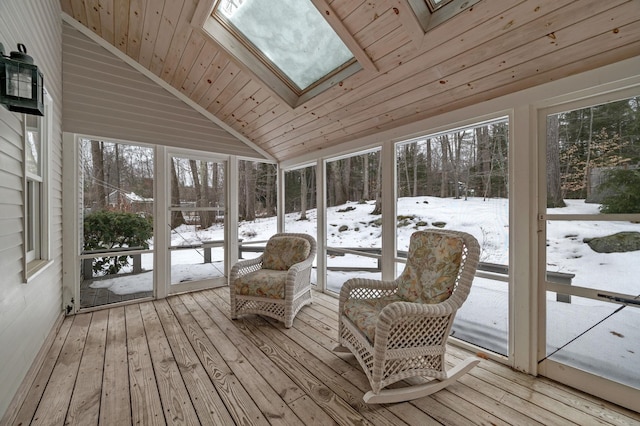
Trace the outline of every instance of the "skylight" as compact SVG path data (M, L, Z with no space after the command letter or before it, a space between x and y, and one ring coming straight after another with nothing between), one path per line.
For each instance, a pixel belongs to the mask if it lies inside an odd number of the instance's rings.
M310 1L294 0L219 0L216 4L212 16L224 25L271 69L299 94L330 77L356 61L353 54Z
M431 12L433 12L443 6L452 1L453 0L425 0L425 1Z

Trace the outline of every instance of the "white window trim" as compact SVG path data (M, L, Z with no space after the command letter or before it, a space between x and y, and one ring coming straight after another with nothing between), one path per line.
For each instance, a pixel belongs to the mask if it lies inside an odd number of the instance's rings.
M31 281L43 271L48 266L53 263L50 259L50 242L51 238L50 231L51 216L50 201L51 194L50 187L50 171L49 164L51 139L53 134L53 127L51 117L52 99L45 88L44 115L40 120L40 176L35 176L28 172L26 166L26 157L27 120L23 119L23 130L24 134L23 151L23 201L24 205L23 218L23 282L27 283ZM32 237L28 234L27 211L29 204L36 204L39 213L38 222L35 227L38 229L35 244L39 247L32 251L28 251L28 239ZM39 182L40 190L40 196L38 200L29 200L27 188L29 180Z

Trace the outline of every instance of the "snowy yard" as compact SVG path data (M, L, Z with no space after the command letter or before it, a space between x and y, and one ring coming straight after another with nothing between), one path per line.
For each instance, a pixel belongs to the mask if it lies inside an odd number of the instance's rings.
M624 231L640 231L640 225L627 222L562 222L551 223L547 232L547 270L575 274L572 284L590 288L597 288L633 295L640 295L640 252L601 254L592 251L582 239L602 236ZM430 229L434 222L445 222L444 228L466 231L475 236L482 246L481 262L508 264L508 201L503 199L443 199L432 197L401 198L398 204L398 250L406 250L410 235L417 229ZM640 387L640 311L638 307L628 306L617 312L555 354L553 358L586 369L604 369L608 375L619 375L619 381ZM455 336L499 353L507 354L508 300L507 283L483 278L476 278L469 298L459 313L454 328ZM564 345L617 310L620 305L573 296L571 303L556 302L556 295L549 293L547 306L548 320L548 352ZM350 203L327 209L327 247L380 247L381 229L375 221L380 216L372 216L373 204ZM202 250L172 250L172 283L222 276L222 248L213 248L213 263L203 263ZM152 289L151 272L94 282L93 286L109 287L112 292L128 293ZM184 226L172 232L172 245L186 245L225 238L221 224L196 232L193 227ZM276 231L275 217L240 223L239 234L245 244L254 241L264 241ZM316 233L316 210L307 211L308 221L300 221L298 213L286 215L285 227L288 232ZM376 266L377 260L365 257L347 255L329 257L329 267L352 266ZM557 214L596 214L599 206L569 199L567 208L548 211ZM328 271L327 286L336 292L345 280L356 275L352 272ZM147 254L143 259L143 268L151 270L153 257ZM366 272L358 274L375 277L380 274ZM600 351L592 351L596 344Z

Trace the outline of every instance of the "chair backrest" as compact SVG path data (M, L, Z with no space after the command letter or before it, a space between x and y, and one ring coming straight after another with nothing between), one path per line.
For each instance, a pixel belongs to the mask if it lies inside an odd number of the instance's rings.
M404 270L398 279L398 296L406 301L422 303L438 303L450 298L457 284L461 271L469 257L469 245L473 244L474 258L472 264L468 265L472 269L471 274L475 274L479 253L479 248L476 240L471 235L455 231L433 230L413 232L410 241L407 262Z
M296 235L276 234L269 239L266 245L263 257L262 267L265 269L278 270L287 270L295 264L303 261L309 257L311 252L311 245L308 239Z

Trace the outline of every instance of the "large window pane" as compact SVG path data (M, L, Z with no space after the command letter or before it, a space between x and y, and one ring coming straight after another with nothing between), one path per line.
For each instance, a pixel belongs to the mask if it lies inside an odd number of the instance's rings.
M292 170L288 170L284 172L285 199L284 201L285 211L284 228L285 232L305 233L317 238L316 173L316 166L314 165ZM314 266L311 276L311 282L315 284L317 280L316 270Z
M547 115L546 123L546 204L541 210L547 214L545 259L547 298L546 358L640 389L640 374L637 368L640 337L637 332L640 328L640 286L636 277L640 274L640 191L640 107L640 96Z
M327 289L338 293L344 281L352 277L362 277L379 279L381 275L379 260L381 256L381 241L382 229L380 151L373 151L327 162L326 192L327 196L327 232L326 236L327 276Z
M84 308L151 296L153 292L153 233L154 150L150 147L85 139L80 142L79 154L82 177L81 209L83 234L81 264L80 306Z
M492 351L506 355L508 351L508 293L509 225L508 221L509 201L508 174L508 123L505 119L427 136L398 144L396 150L397 198L397 258L406 257L410 236L414 231L432 229L446 229L464 231L474 235L481 245L481 262L478 275L474 281L469 298L458 312L452 331L454 336ZM404 262L397 262L396 275L400 274L404 266Z
M262 254L265 245L268 239L277 232L277 168L275 164L260 162L239 160L239 210L238 233L240 250L239 259L248 259L257 257Z
M171 284L174 285L214 278L224 277L224 218L225 206L224 163L179 156L171 156L171 185L170 232Z

